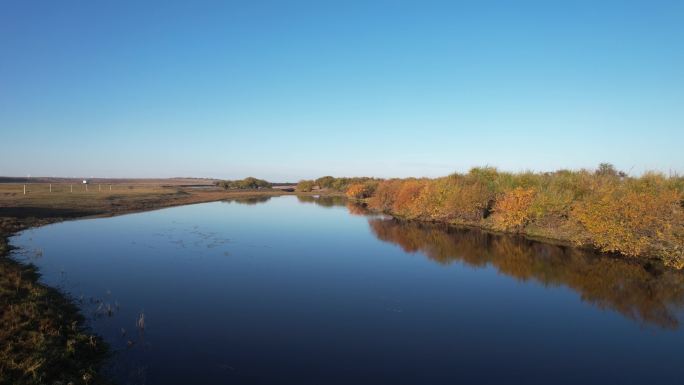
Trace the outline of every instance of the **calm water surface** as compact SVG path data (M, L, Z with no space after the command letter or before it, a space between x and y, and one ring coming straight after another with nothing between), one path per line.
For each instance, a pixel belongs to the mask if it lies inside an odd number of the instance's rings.
M364 215L362 210L335 200L288 196L194 205L118 217L66 222L24 232L13 239L15 258L38 264L44 282L59 287L79 300L93 330L103 336L115 351L107 371L121 384L451 384L459 383L594 384L676 384L684 379L684 275L651 266L645 267L569 249L473 231L457 231L438 226L404 223L388 218ZM144 330L135 325L143 313Z

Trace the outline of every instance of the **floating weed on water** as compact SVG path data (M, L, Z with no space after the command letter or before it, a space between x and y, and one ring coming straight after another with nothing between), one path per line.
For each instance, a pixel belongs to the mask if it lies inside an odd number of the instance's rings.
M33 253L33 259L38 259L44 256L44 252L42 248L37 248L39 249L35 249Z
M141 312L138 317L136 324L136 325L139 330L144 331L145 327L145 317L144 312Z
M173 240L169 242L178 246L177 247L181 248L185 248L186 247L184 241L182 240Z
M110 302L106 302L100 299L93 297L88 298L88 303L94 307L93 314L95 318L102 316L106 316L111 317L119 310L119 306L118 301ZM79 302L83 304L85 302L82 294Z

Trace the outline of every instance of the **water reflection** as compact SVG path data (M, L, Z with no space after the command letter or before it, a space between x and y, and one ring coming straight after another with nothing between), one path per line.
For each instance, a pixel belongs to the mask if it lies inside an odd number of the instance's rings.
M297 195L297 198L300 203L311 203L324 208L336 207L343 206L347 205L348 200L342 196L330 196L308 195Z
M679 329L684 300L684 274L668 269L656 264L645 264L598 254L589 251L537 242L518 237L492 234L476 230L462 230L443 225L403 221L374 216L367 219L372 232L378 239L399 245L404 251L412 253L420 252L433 261L443 265L460 262L473 267L493 266L500 272L523 281L534 280L545 285L569 287L578 293L584 301L604 309L610 309L636 321L669 329ZM323 208L346 207L350 214L365 216L371 215L363 206L350 201L340 196L297 195L298 203L313 204ZM230 202L251 205L267 202L271 196L234 198Z
M445 265L458 262L475 267L493 266L500 272L523 281L534 280L546 285L562 285L577 291L583 300L601 308L614 310L631 319L669 329L677 329L680 325L681 310L684 306L684 274L657 266L639 264L631 261L603 256L581 250L536 242L517 237L496 235L474 230L461 230L438 225L372 218L368 222L375 236L380 240L397 244L406 252L420 252L435 262ZM356 207L356 212L363 209Z
M273 197L271 196L251 196L247 197L243 197L231 198L223 200L223 202L230 203L234 203L246 205L255 205L267 202Z

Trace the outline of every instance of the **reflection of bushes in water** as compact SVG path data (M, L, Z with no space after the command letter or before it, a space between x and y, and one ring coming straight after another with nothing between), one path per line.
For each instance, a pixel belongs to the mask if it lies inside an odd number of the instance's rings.
M243 197L228 199L224 202L241 204L248 205L255 205L269 201L272 197L270 196L257 196L253 197Z
M505 274L521 280L535 280L546 285L564 285L578 292L582 299L602 308L612 309L630 318L665 328L679 328L679 321L675 315L675 310L684 306L684 274L661 266L641 265L630 261L602 256L586 251L531 241L518 237L495 235L476 230L460 230L438 225L390 220L370 219L369 224L374 234L381 240L397 244L408 252L420 252L441 265L459 261L471 266L492 265Z
M350 215L365 216L371 214L370 212L365 205L357 202L352 201L348 201L346 205L346 206Z
M351 201L341 196L312 196L298 195L297 197L300 203L312 203L324 207L337 207L346 206L346 207L351 215L366 216L370 214L370 213L365 204L355 201Z
M345 206L347 203L347 198L340 196L315 196L301 195L297 195L297 198L300 203L312 203L319 206L324 207L328 207Z

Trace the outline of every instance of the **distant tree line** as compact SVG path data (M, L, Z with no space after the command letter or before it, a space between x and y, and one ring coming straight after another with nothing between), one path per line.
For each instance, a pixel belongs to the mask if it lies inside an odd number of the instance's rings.
M265 180L259 179L252 177L248 177L240 180L225 180L216 182L216 185L223 188L227 190L239 190L256 189L260 189L271 188L272 184Z
M324 190L345 193L351 185L367 183L377 183L380 179L365 177L339 177L325 176L312 180L303 180L298 183L296 189L302 192L309 192L315 190Z

